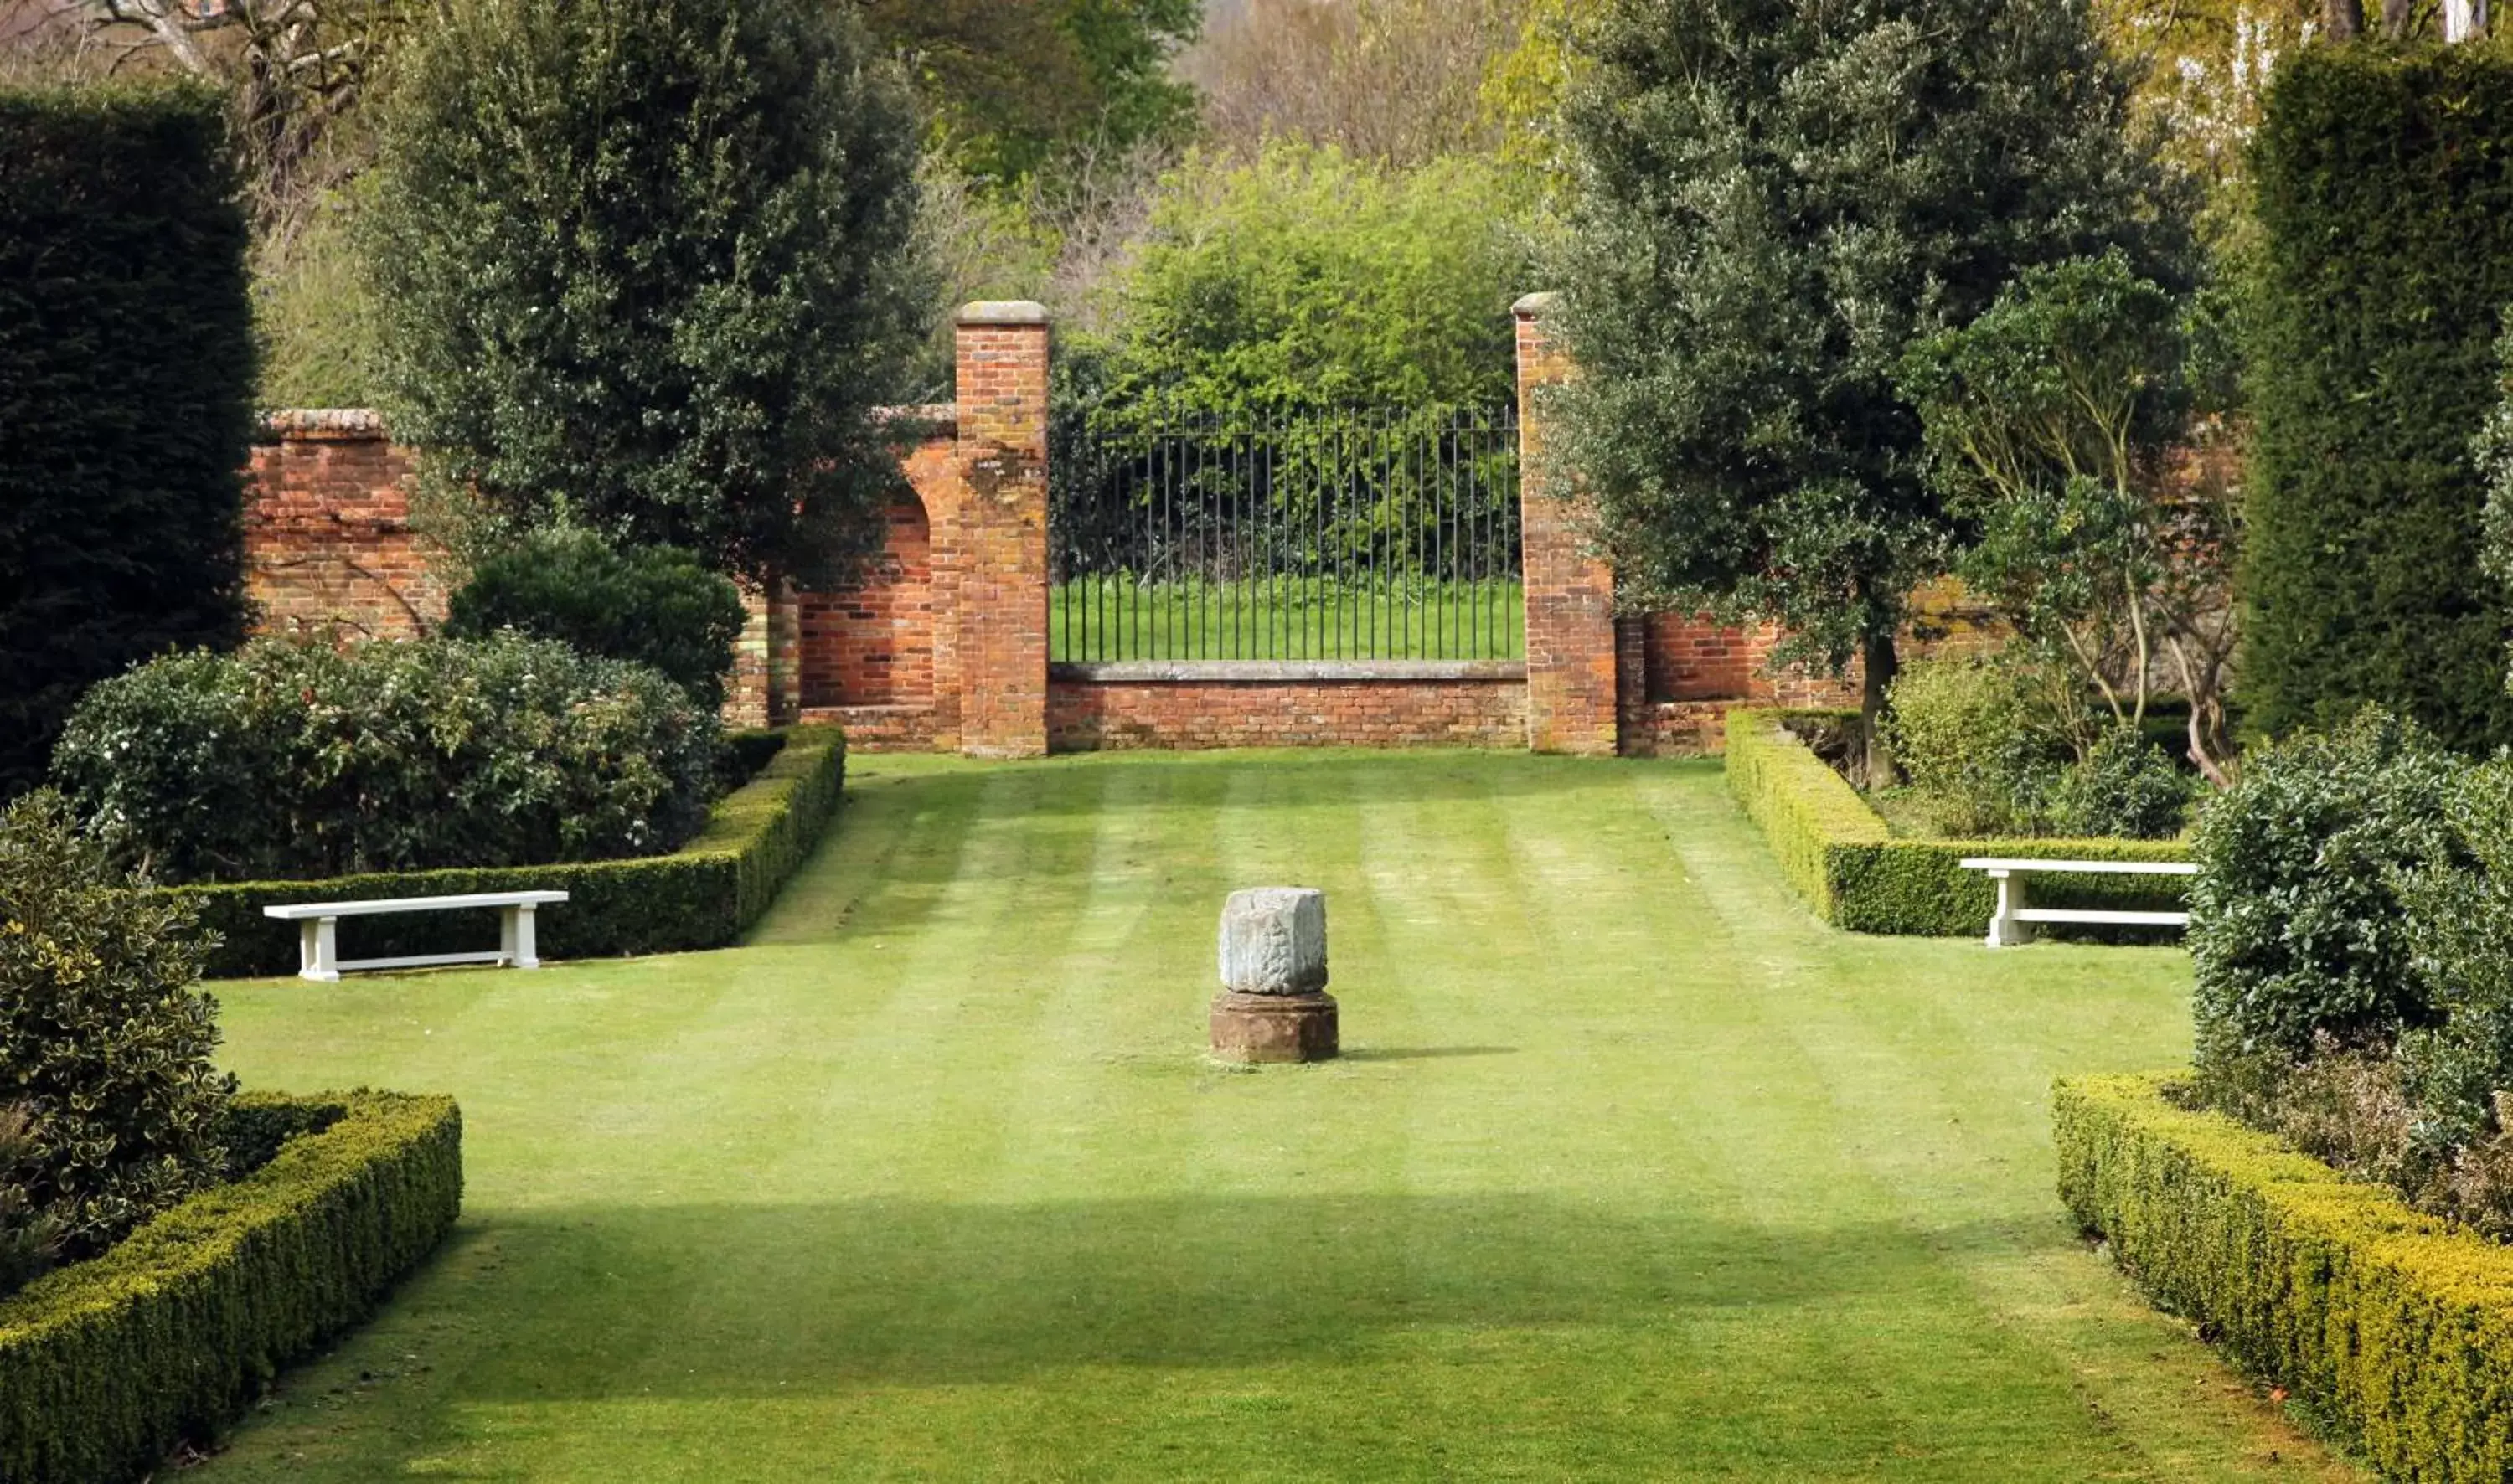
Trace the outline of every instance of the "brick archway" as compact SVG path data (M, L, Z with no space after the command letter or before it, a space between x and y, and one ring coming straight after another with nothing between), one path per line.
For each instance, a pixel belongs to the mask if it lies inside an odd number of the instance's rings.
M857 585L832 593L799 595L801 637L800 673L802 706L808 711L863 708L930 708L934 697L934 615L931 520L920 499L903 494L888 511L886 543Z

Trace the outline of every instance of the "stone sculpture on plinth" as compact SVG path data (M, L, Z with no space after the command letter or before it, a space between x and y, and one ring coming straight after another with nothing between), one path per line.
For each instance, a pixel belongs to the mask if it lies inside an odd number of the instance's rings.
M1336 1001L1325 992L1328 981L1325 895L1314 889L1280 887L1240 891L1227 899L1220 924L1219 955L1222 991L1212 1005L1211 1047L1216 1058L1242 1063L1288 1063L1321 1061L1335 1057L1339 1048Z

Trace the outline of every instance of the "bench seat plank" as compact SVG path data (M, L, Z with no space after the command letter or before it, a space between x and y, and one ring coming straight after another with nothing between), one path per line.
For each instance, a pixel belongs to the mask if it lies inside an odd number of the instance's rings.
M2169 926L2187 927L2190 914L2183 912L2075 909L2023 908L2009 914L2014 920L2032 922Z
M2195 877L2199 869L2194 863L2163 861L2076 861L2053 859L1966 858L1959 863L1965 869L2011 873L2047 872L2070 874L2104 874Z
M566 891L538 890L499 893L267 906L263 909L265 917L285 920L392 914L410 912L553 905L568 901Z

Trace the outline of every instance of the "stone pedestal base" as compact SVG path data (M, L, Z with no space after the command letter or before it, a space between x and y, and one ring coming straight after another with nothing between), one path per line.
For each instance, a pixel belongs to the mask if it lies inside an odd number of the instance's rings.
M1211 1016L1212 1052L1217 1059L1243 1063L1301 1063L1336 1058L1339 1049L1337 1001L1330 995L1259 996L1224 992L1214 1000Z

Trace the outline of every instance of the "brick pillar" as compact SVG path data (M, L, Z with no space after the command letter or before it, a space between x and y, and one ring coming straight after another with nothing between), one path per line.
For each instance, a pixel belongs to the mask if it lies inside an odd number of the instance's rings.
M1556 304L1555 295L1536 293L1515 305L1521 411L1523 566L1529 685L1529 746L1535 752L1612 757L1617 752L1617 652L1611 571L1604 562L1588 553L1576 493L1563 471L1551 466L1546 389L1568 382L1574 372L1569 356L1550 335L1545 320Z
M958 462L963 489L948 542L937 537L937 566L950 563L961 750L974 758L1039 757L1047 752L1048 590L1048 410L1051 332L1046 310L1033 302L970 304L959 316L957 335Z
M771 725L774 713L772 668L774 615L771 595L753 589L745 582L741 589L746 617L745 627L736 645L733 669L727 681L722 717L725 726L737 728L761 728Z

